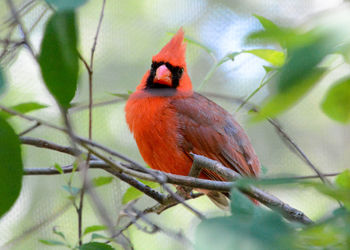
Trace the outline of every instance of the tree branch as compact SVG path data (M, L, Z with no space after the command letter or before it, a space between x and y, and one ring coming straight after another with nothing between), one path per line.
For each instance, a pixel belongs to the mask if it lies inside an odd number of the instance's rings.
M82 151L76 148L71 147L67 146L62 146L45 140L29 137L20 136L19 138L22 144L34 146L36 147L50 149L56 151L74 156L77 156L81 154L83 152Z
M282 215L288 219L298 221L305 224L309 224L313 222L305 215L300 211L292 207L280 200L278 198L259 189L254 187L250 187L248 188L241 188L241 190L249 196L259 201L263 204L273 209L281 211ZM204 189L216 191L229 192L233 186L233 182L224 182L208 180L185 176L163 173L167 178L168 183L186 186L194 188ZM91 168L100 168L105 170L119 178L121 173L115 169L111 168L110 164L105 163L101 161L93 161L89 163ZM25 169L25 174L36 174L40 173L47 174L49 173L54 174L58 174L57 170L50 169L50 170L29 169ZM149 191L145 190L147 189L140 184L137 188L149 196L153 198ZM161 204L166 204L163 196L159 200ZM148 180L156 181L153 176L148 176ZM212 160L208 159L209 161L204 164L209 165ZM65 173L69 172L68 168L64 168ZM201 160L206 161L205 156ZM124 173L124 177L126 176L131 177ZM146 176L146 178L148 174L142 173ZM129 171L135 171L134 169ZM151 170L157 172L159 171L153 170ZM137 179L135 183L138 183Z

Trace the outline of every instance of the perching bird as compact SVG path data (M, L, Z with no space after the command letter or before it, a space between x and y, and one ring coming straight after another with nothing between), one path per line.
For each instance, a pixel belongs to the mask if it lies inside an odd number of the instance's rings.
M231 115L220 106L203 96L193 91L191 81L187 71L185 56L186 45L184 41L184 33L182 27L162 49L157 55L153 56L151 68L146 72L136 90L129 98L125 108L127 124L133 134L143 159L151 168L174 174L188 176L193 160L190 153L201 155L220 162L225 166L244 176L250 176L254 177L259 174L260 166L258 159L250 142L244 131ZM227 197L217 192L205 192L219 207L228 206ZM201 173L200 178L225 181L223 177L213 172L204 169Z

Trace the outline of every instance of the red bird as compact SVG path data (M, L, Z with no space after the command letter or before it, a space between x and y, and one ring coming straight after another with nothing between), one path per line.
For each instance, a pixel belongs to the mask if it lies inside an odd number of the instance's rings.
M241 127L228 112L218 105L205 97L193 91L191 81L187 71L185 56L186 47L183 31L181 27L169 43L165 45L159 53L152 58L151 69L146 72L136 90L127 101L125 109L127 123L137 143L140 152L144 160L151 168L174 174L188 176L193 160L189 152L202 155L219 162L243 176L257 176L260 169L259 161L247 136ZM205 192L218 206L228 206L227 199L223 200L223 195L216 192ZM199 178L224 181L224 178L213 172L204 169Z

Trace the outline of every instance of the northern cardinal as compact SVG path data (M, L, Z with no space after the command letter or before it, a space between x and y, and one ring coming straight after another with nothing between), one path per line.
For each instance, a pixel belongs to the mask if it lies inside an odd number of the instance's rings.
M188 175L193 162L190 152L218 161L228 168L232 169L243 176L257 176L260 169L259 161L249 140L243 129L227 111L209 99L193 91L191 81L187 71L185 56L186 47L183 30L181 28L174 36L162 49L157 55L153 56L151 67L143 77L135 92L130 95L125 108L126 120L130 130L133 134L143 159L151 168L178 175ZM228 202L220 192L205 192L218 206L223 207L227 206ZM226 181L223 177L213 172L204 169L199 177L213 180Z

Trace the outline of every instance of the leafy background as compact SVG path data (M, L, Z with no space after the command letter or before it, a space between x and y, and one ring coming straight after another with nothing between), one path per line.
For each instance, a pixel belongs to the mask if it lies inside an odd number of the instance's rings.
M343 1L308 1L212 1L108 1L95 59L94 88L95 101L113 99L112 93L125 93L134 89L149 66L151 58L170 38L169 32L174 32L182 25L187 36L209 47L219 59L232 52L262 48L283 50L279 45L261 45L261 41L253 40L246 44L246 35L263 28L253 13L263 16L284 27L303 26L318 13L328 13ZM349 83L343 80L350 70L340 55L327 58L324 63L336 68L323 78L305 98L279 117L282 125L313 161L323 172L336 172L348 168L350 143L349 127L329 119L323 111L340 115L331 118L347 122L348 116L328 109L324 98L332 83L337 82L340 87ZM23 178L21 194L12 209L0 221L0 241L1 245L35 224L45 221L61 208L70 194L61 187L67 184L63 176L31 176ZM32 113L34 116L60 123L59 112L43 83L39 66L33 62L27 50L23 49L7 62L3 70L8 83L1 97L1 103L10 107L25 102L35 102L49 107ZM268 176L312 174L304 163L287 149L268 122L251 124L247 110L242 109L235 115L246 129ZM264 65L272 66L250 53L242 53L233 61L229 60L216 69L211 77L200 90L241 97L246 97L256 89L265 74ZM125 123L123 110L124 102L94 109L93 135L94 139L141 162L141 158ZM313 219L321 219L338 205L311 188L291 186L266 186L268 190L287 202L303 211ZM71 208L64 215L49 223L18 245L17 249L46 249L37 239L56 239L51 229L55 226L64 233L68 241L74 243L77 237L76 212ZM99 15L100 1L91 0L77 10L80 47L83 55L89 54ZM187 47L187 63L194 87L198 88L213 64L212 57L200 47L190 43ZM179 206L151 218L167 226L183 230L190 238L195 239L195 229L199 221L186 210ZM59 154L23 146L22 153L25 167L46 167L58 163L62 165L71 163L72 158ZM182 244L162 234L147 235L132 227L128 232L137 250L146 245L152 249L178 249ZM111 215L116 218L122 207L122 197L128 187L115 179L111 184L97 188ZM80 66L79 79L79 88L72 103L87 103L87 74ZM75 130L79 135L86 136L88 116L86 111L77 111L72 114ZM31 34L31 41L36 51L39 51L46 21L50 15L49 11ZM204 197L190 203L211 216L224 215ZM41 128L30 135L64 144L68 143L65 138L48 129ZM44 3L38 0L36 5L25 17L23 21L30 28L45 7ZM101 224L87 201L84 212L84 226ZM274 92L273 84L269 84L258 92L251 100L260 106L269 94ZM17 133L27 128L28 124L13 116L9 121ZM3 0L0 4L0 17L5 21L11 13ZM238 108L236 104L214 99L232 113ZM143 198L139 203L140 208L152 204L149 199ZM90 174L94 176L107 175L93 169ZM312 36L311 45L318 45L318 37ZM332 91L347 93L332 86ZM26 1L13 1L19 6ZM80 185L77 177L73 185ZM311 68L317 63L318 50L316 58ZM4 29L0 29L0 34L4 36Z

